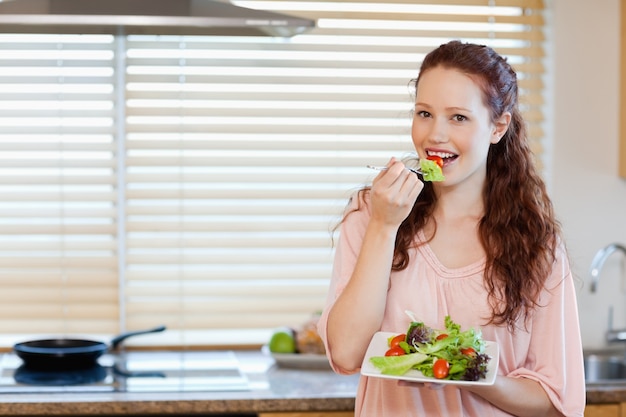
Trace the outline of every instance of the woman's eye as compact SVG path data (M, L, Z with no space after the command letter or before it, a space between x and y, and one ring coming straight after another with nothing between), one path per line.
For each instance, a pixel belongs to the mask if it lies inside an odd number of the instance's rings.
M453 120L457 122L462 122L468 119L465 116L456 114L458 115L456 115L453 116Z
M421 111L417 111L416 114L417 115L423 118L425 118L430 117L430 113L426 111L422 110Z

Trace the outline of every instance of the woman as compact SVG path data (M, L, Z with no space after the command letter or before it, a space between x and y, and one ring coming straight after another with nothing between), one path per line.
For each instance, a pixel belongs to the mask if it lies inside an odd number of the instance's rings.
M404 311L411 310L418 320L433 328L442 328L446 314L463 328L481 329L484 339L498 343L500 355L495 384L463 386L434 384L402 384L390 379L361 377L356 403L356 416L583 416L585 398L582 353L574 285L560 230L544 185L534 166L519 108L516 74L504 59L488 47L454 41L440 46L425 57L416 81L412 141L420 158L436 155L443 158L444 182L425 183L393 158L371 184L353 198L342 222L327 305L318 326L334 371L345 374L358 372L371 338L377 331L406 332L410 321Z

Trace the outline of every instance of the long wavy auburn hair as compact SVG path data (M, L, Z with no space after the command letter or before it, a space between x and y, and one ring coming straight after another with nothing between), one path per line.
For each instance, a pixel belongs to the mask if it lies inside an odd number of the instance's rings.
M555 219L552 204L547 194L545 185L535 167L532 153L529 146L525 124L518 107L518 87L516 74L506 60L489 47L453 41L442 45L428 54L422 63L418 77L412 82L417 91L422 74L435 67L441 67L458 70L468 75L482 88L484 103L489 107L493 123L506 112L511 112L511 121L508 130L497 144L492 144L487 157L487 172L483 196L485 212L479 223L479 237L486 254L486 264L484 281L492 313L487 322L497 325L506 325L514 331L520 318L526 323L531 313L538 305L538 299L555 261L555 252L560 240L560 226ZM392 270L404 270L409 262L409 251L415 244L415 235L432 217L437 200L432 184L427 181L411 212L401 225L397 234Z

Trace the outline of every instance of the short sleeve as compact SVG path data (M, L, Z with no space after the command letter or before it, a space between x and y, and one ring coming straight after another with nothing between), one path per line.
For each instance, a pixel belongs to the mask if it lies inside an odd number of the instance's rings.
M532 319L532 333L527 361L524 367L512 371L508 376L529 378L535 380L541 384L554 406L565 416L582 416L585 405L585 385L582 347L574 282L564 248L560 249L552 273L540 298L540 304Z

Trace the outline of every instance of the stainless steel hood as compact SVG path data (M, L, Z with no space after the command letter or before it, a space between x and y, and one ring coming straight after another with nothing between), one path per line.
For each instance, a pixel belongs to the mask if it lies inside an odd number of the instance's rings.
M0 33L98 33L153 34L238 36L270 36L289 37L315 27L315 21L278 13L239 7L227 2L215 0L5 0L0 3Z

